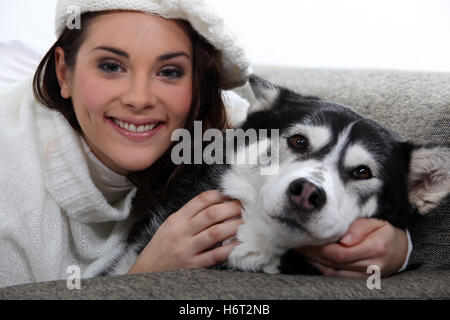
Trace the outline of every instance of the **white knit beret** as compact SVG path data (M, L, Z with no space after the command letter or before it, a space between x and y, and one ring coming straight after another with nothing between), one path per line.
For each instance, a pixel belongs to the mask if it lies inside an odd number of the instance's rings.
M86 12L93 12L113 10L131 10L154 14L170 19L182 19L188 21L196 31L204 37L211 44L222 53L222 62L221 89L229 89L243 85L248 79L251 72L250 63L243 49L237 42L236 38L225 26L223 20L206 5L203 0L58 0L56 8L56 16L55 21L56 33L57 39L62 34L69 20L73 20L74 8L76 8L76 12L82 14Z

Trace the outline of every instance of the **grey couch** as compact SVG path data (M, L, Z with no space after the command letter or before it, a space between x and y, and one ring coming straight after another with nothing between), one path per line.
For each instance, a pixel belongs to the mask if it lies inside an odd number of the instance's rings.
M66 281L30 284L0 289L0 299L276 299L418 299L450 299L450 217L449 200L410 230L414 246L408 271L381 280L381 289L369 289L366 283L367 279L355 279L336 277L292 275L277 275L211 270L180 270L160 273L87 279L81 281L81 290L67 290ZM257 67L255 73L276 83L306 94L350 105L365 115L381 122L395 130L403 137L418 142L449 142L450 116L450 74L363 70L316 70ZM252 96L247 86L237 91L251 100Z

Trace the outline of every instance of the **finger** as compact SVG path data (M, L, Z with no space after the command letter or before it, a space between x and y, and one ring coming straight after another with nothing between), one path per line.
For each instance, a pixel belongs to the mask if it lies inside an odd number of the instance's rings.
M240 242L234 241L226 245L218 247L208 251L206 251L197 256L194 261L194 266L200 268L204 268L211 267L215 265L223 262L227 260L231 252L234 248Z
M204 192L203 192L192 199L183 206L176 214L182 214L189 218L192 217L208 207L217 204L222 203L228 199L227 197L223 195L217 190L209 190Z
M350 226L346 234L341 238L340 243L345 246L349 247L354 246L362 242L368 235L377 230L381 228L385 225L385 221L373 218L369 219L365 218L361 218L354 221Z
M193 245L196 251L197 252L201 252L206 250L223 241L236 235L237 229L243 222L242 218L219 224L214 225L194 236Z
M348 277L357 278L368 277L366 276L368 275L363 272L347 270L337 269L331 268L314 261L307 260L308 263L318 270L324 275L329 276L337 276Z
M307 261L308 263L324 275L331 276L332 276L336 274L336 270L320 263L316 261L308 260Z
M318 251L319 248L314 246L310 246L306 247L303 247L295 249L293 249L307 260L309 260L314 261L326 266L330 266L334 263L333 262L327 259L321 254Z
M351 278L367 278L368 276L366 273L362 272L351 271L345 270L341 270L337 269L339 270L335 270L333 275L336 276Z
M346 247L336 243L320 246L307 247L299 250L301 254L309 259L317 261L325 265L336 268L360 261L371 259L382 254L380 247L382 247L374 236L369 236L361 243L352 247Z
M330 254L327 249L327 256L324 255L322 250L318 247L305 247L297 251L309 261L313 261L322 265L329 268L338 268L344 265L353 263L357 263L359 260L354 261L346 262L337 262L334 257L339 254ZM329 250L334 250L333 248Z
M190 222L192 226L191 233L195 235L213 225L239 216L241 215L242 208L239 201L228 201L228 202L217 204L206 208L191 218Z
M306 247L299 250L300 253L305 257L309 259L317 261L325 265L332 267L336 266L340 264L346 264L365 259L365 251L361 249L354 247L345 247L334 243L321 246L316 246Z
M336 264L329 265L325 264L326 267L332 268L338 270L345 271L357 272L362 273L366 273L368 267L372 265L374 265L378 266L381 271L380 263L375 259L368 259L366 260L362 260L351 263L345 264Z

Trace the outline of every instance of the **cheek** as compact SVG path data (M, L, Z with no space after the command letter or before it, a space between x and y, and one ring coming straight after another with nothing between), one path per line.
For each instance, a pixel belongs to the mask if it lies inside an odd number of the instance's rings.
M93 115L96 114L101 114L105 111L104 108L113 98L112 94L119 91L114 88L114 83L109 83L87 73L80 73L77 76L73 92L72 98L75 108L81 108Z
M166 103L166 106L171 110L168 112L172 113L172 117L178 119L177 123L183 126L189 113L192 103L192 84L187 83L183 85L172 88L167 88L167 87L160 91L162 96Z

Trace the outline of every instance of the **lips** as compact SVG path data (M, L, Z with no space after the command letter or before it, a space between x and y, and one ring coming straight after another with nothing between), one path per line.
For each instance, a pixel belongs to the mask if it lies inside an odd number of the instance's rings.
M162 121L155 119L138 119L124 118L106 117L106 120L113 128L117 132L124 137L133 142L143 142L149 139L162 129L166 123Z

